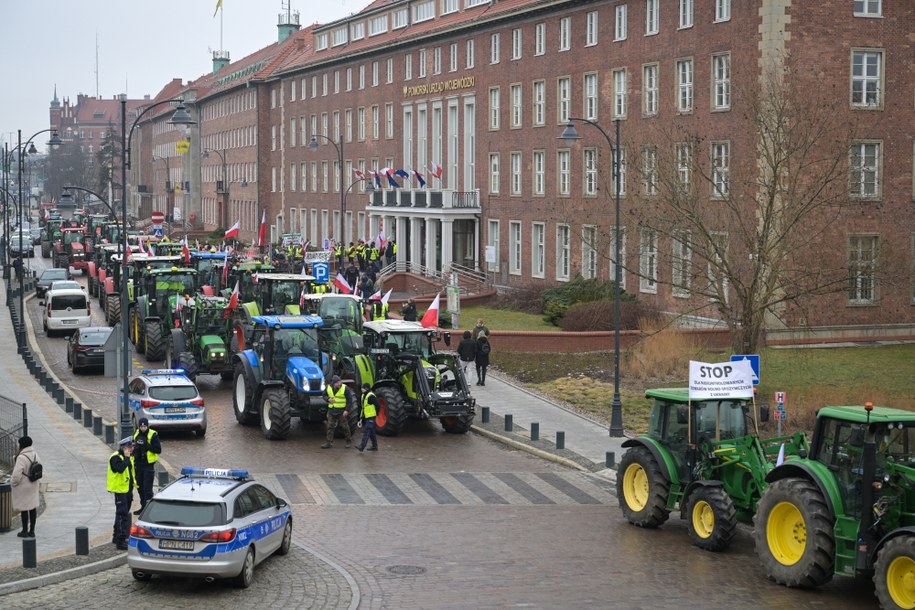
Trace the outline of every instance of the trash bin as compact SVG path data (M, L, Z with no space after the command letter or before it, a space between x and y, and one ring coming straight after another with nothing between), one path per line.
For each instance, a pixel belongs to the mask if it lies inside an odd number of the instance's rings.
M8 481L0 483L0 532L6 532L12 529L13 508L12 505L12 486Z

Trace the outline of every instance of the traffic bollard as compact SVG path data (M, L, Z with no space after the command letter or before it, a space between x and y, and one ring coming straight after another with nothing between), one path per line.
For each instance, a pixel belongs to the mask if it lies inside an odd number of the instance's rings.
M504 416L504 430L511 432L513 428L513 414L508 414Z
M87 428L91 428L93 424L93 413L92 409L83 409L83 425Z
M36 538L32 537L33 538L24 538L22 543L23 553L23 568L37 568L37 549Z
M565 431L557 431L556 436L556 449L565 449Z
M481 412L481 422L485 424L490 422L490 408L488 407L482 407Z
M615 452L608 451L606 454L606 468L613 468L615 464Z
M82 410L83 412L82 404L78 402L74 402L73 409L73 418L76 420L82 420Z
M74 402L73 398L68 396L65 400L65 411L68 413L72 413L74 406Z
M89 555L89 542L88 527L84 526L79 526L75 528L75 554L79 556L85 556Z
M103 421L101 416L93 416L93 434L96 436L101 436L103 429Z
M539 422L532 422L530 426L530 440L535 441L539 440Z
M107 422L104 426L104 435L105 443L112 446L115 442L115 438L116 426L113 424L107 424Z

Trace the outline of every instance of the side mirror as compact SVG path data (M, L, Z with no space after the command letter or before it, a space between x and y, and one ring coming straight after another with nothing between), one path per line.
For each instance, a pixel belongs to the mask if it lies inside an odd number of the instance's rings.
M759 404L759 421L764 423L769 421L770 415L770 409L768 404Z
M677 424L684 425L689 424L689 405L681 404L677 406Z

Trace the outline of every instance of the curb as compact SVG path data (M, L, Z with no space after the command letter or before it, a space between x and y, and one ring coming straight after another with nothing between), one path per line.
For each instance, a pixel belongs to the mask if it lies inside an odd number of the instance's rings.
M524 451L541 458L584 472L592 472L591 470L569 459L554 454L513 439L479 427L473 424L470 429L476 433L486 437L503 443L517 449Z
M91 575L126 564L128 556L125 553L100 561L50 574L35 577L0 585L0 596L31 590L47 585L58 584L69 580Z

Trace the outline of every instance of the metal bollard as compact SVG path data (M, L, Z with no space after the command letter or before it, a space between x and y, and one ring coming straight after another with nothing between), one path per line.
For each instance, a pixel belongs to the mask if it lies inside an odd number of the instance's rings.
M513 428L513 414L506 414L504 417L504 430L511 432Z
M83 419L82 417L84 427L91 428L93 424L93 411L87 408L83 410Z
M37 568L37 549L36 538L32 538L24 538L22 543L23 555L23 568Z
M102 416L94 416L92 424L93 430L93 434L97 436L102 436L103 425Z
M115 438L116 426L113 424L109 424L105 423L104 426L104 439L106 444L111 445L115 444Z
M539 440L539 422L532 422L530 426L530 440L535 441Z
M489 423L490 421L490 408L488 407L482 407L481 412L481 423Z
M608 451L606 454L606 458L605 462L607 468L613 468L615 464L615 452Z
M75 554L85 556L89 555L89 542L88 527L84 526L78 526L75 530Z
M65 411L68 413L72 413L74 406L74 402L73 398L68 396L65 400Z
M73 407L73 416L76 421L82 419L82 404L78 402L74 402Z
M565 449L565 431L557 431L556 436L556 449Z
M53 397L56 403L57 402L59 406L64 404L65 394L63 387L58 384L53 391Z

